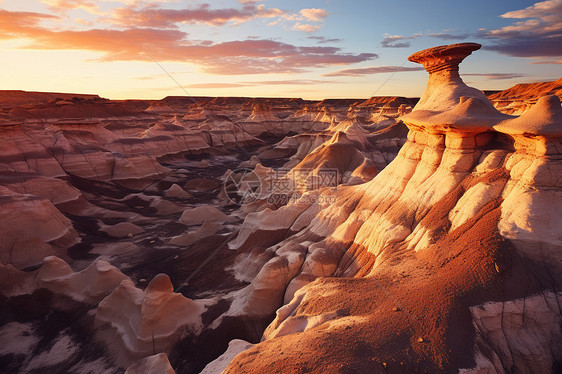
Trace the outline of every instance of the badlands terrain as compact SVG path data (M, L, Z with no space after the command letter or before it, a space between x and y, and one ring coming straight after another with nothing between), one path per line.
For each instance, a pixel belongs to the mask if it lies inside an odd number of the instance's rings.
M562 371L561 292L562 283L562 81L518 85L504 91L484 92L465 85L458 73L460 62L481 46L473 42L433 48L412 54L409 59L424 66L430 77L422 98L390 97L312 101L290 98L170 97L160 100L111 101L94 95L0 91L0 371L8 373L392 373L552 373Z

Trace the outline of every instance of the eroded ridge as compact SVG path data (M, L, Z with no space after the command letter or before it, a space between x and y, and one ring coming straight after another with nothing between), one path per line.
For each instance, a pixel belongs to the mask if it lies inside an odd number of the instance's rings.
M410 59L424 64L430 76L426 90L412 112L401 118L409 128L408 139L394 160L370 181L333 192L338 198L334 205L310 207L295 220L302 229L292 226L293 233L277 246L275 261L292 253L304 253L299 273L290 281L285 294L285 304L264 334L264 341L235 357L226 372L273 370L337 371L343 368L364 372L461 371L467 373L511 371L515 366L523 372L555 371L562 357L560 326L561 239L558 227L562 227L561 141L562 109L556 96L544 96L520 118L499 113L482 92L465 84L458 74L458 64L479 46L473 42L433 48L413 54ZM253 223L253 233L259 232L259 224ZM297 208L289 206L279 209L287 212Z

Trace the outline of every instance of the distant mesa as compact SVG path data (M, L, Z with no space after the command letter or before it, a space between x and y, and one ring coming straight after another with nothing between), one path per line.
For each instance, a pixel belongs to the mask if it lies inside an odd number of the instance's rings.
M54 92L40 92L17 90L2 90L0 93L0 108L12 107L26 105L32 105L45 104L54 100L57 101L71 101L75 98L87 100L103 100L99 95L93 94L56 93Z
M562 102L562 78L555 81L521 84L516 85L503 91L491 94L489 98L497 109L507 114L520 115L531 108L537 101L541 97L549 95L556 95Z

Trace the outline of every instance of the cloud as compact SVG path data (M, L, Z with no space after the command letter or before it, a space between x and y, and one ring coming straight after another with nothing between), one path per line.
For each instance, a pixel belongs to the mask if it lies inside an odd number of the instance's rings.
M321 21L322 23L329 13L324 9L313 8L301 9L298 14L286 14L283 18L287 20L298 20L308 22L320 22L320 24L300 23L296 23L292 28L293 30L302 31L307 33L311 33L320 30L322 27Z
M84 0L39 0L48 6L50 10L59 13L65 13L70 10L77 9L82 9L96 15L105 14L100 9L98 3L102 2L111 3L109 2L124 4L130 6L138 6L146 3L146 0L100 0L96 1ZM150 0L149 5L154 6L156 3L174 2L178 0Z
M500 16L503 18L517 19L532 18L540 18L551 15L553 13L562 14L562 1L558 0L550 0L537 3L522 10L510 11Z
M268 26L278 25L282 21L300 22L292 26L293 30L302 31L310 33L318 30L322 27L321 22L329 15L325 9L309 8L303 9L298 12L288 12L275 8L268 8L262 4L256 4L256 1L241 1L242 6L238 8L211 8L210 4L206 3L195 5L181 9L165 9L151 3L139 8L137 4L115 9L108 21L113 24L125 27L168 28L178 28L180 24L204 24L214 26L222 26L229 23L238 24L258 19L272 19ZM78 0L44 0L48 1L80 1ZM319 22L313 25L309 22Z
M375 59L377 55L372 53L350 54L341 53L341 49L334 47L301 47L273 40L245 40L220 43L204 47L185 47L186 51L184 59L192 60L205 66L205 71L216 74L256 74L273 72L282 73L299 72L306 71L314 67L323 67L333 65L343 65Z
M550 0L536 3L524 9L512 11L501 15L502 18L515 19L522 20L515 22L511 25L496 29L491 30L485 29L480 29L477 35L482 38L494 40L496 44L488 45L483 48L512 56L521 57L555 57L562 56L562 15L562 0Z
M254 19L265 18L271 18L283 16L286 13L276 8L267 8L263 5L246 4L240 9L230 8L212 9L209 4L200 4L195 7L182 9L165 9L149 6L139 9L133 6L129 7L119 8L115 10L109 22L119 25L132 27L171 28L176 28L178 23L200 24L204 24L216 26L224 25L230 22L235 23L243 23Z
M303 31L309 33L317 31L322 27L321 25L303 24L297 23L291 28L294 30Z
M10 39L16 36L29 33L28 31L39 27L40 23L45 20L54 20L59 19L59 17L42 13L29 12L9 11L0 9L0 39Z
M163 78L169 79L169 77L168 73L161 73L159 74L152 74L141 76L133 77L130 79L143 80L155 80ZM190 74L190 72L170 72L170 75L176 77L180 75Z
M98 15L103 13L99 9L99 8L96 4L90 1L78 0L40 0L45 4L53 11L63 13L75 9L82 9L92 14Z
M234 83L198 83L196 84L191 84L186 86L186 88L208 89L212 89L231 88L245 87L250 86L246 84Z
M260 86L283 85L314 85L330 83L341 83L336 81L326 80L280 80L276 81L274 80L272 81L257 81L245 82L223 83L201 83L191 84L185 87L188 88L213 89L220 88L227 88L250 87Z
M75 18L73 22L77 24L78 24L86 26L92 26L93 24L93 22L85 20L81 18Z
M481 77L485 78L489 80L502 80L518 78L524 77L526 76L525 74L517 73L464 73L463 76L474 76Z
M24 48L40 50L89 50L103 53L102 61L152 61L152 57L158 61L169 61L193 63L201 67L204 72L229 75L242 74L291 73L308 71L313 68L352 64L372 60L378 57L375 53L361 53L357 54L343 53L341 49L333 46L300 46L267 39L245 40L224 42L198 41L189 40L187 33L177 29L135 28L119 29L93 29L77 31L53 31L39 26L40 21L56 17L38 13L0 11L0 38L27 38L31 43Z
M415 33L409 36L384 34L384 38L381 42L382 47L387 48L407 48L411 46L411 43L407 40L410 40L421 37L424 35L421 33ZM450 32L451 30L443 30L442 32L436 33L429 33L425 36L446 40L464 40L471 36L468 34L454 34Z
M319 44L334 43L342 42L343 40L344 39L336 38L327 38L320 36L308 36L307 39L314 40Z
M264 80L266 81L246 82L244 83L255 85L313 85L331 83L342 83L337 81L329 80Z
M313 8L309 8L307 9L303 9L299 12L301 16L310 21L322 21L328 16L328 12L324 9Z
M406 72L413 71L422 71L425 69L422 67L413 67L391 66L381 66L377 67L366 67L346 69L340 70L322 75L327 77L350 76L359 76L376 74L385 73Z
M384 34L384 38L381 42L382 47L387 48L405 48L410 47L410 42L399 42L403 40L414 39L423 35L419 33L415 33L414 35L408 36L396 35Z
M440 39L447 40L465 40L470 37L470 34L453 34L445 32L441 32L439 33L431 33L427 34L427 36Z
M562 64L562 60L540 60L538 61L534 61L530 63L532 64Z

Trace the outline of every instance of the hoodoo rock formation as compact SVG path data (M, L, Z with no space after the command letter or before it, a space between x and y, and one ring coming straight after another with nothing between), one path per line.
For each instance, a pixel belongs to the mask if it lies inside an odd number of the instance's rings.
M423 64L430 77L422 98L375 97L368 100L332 99L319 102L296 99L171 97L160 100L110 101L96 96L0 91L0 372L151 373L400 373L425 372L498 373L556 373L562 366L561 299L562 263L562 112L558 81L518 86L489 96L463 83L458 64L481 47L476 43L464 43L432 48L412 54L409 60Z
M369 182L328 192L338 197L335 204L296 210L301 212L316 211L314 215L303 213L295 217L289 236L275 246L276 255L269 263L284 261L289 266L284 279L293 278L287 284L283 306L265 332L261 343L236 356L225 372L412 372L416 370L453 372L460 369L464 372L555 372L562 358L560 301L560 252L562 245L558 227L562 227L560 173L561 109L559 100L553 96L540 99L534 108L520 118L507 116L497 111L481 91L465 86L458 74L458 64L479 46L473 42L433 48L413 54L409 60L422 63L430 75L426 91L412 112L401 118L409 129L408 140L394 160ZM293 271L291 258L301 255ZM246 243L258 234L245 233ZM259 232L264 227L252 222Z

